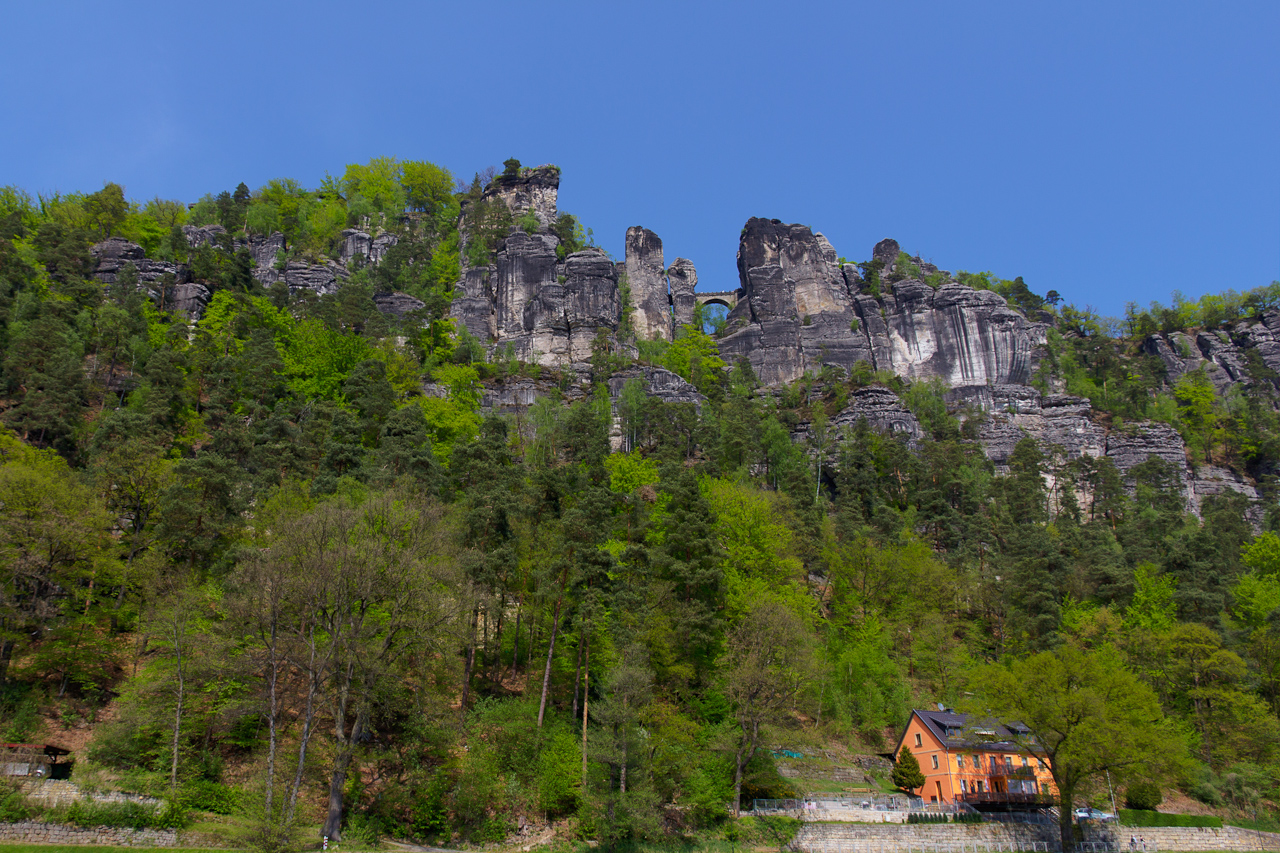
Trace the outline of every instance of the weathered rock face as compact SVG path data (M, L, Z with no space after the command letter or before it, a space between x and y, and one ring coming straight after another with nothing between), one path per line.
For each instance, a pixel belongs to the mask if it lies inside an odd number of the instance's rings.
M493 267L467 270L450 313L481 341L503 348L509 347L519 359L539 364L563 366L590 359L592 342L602 328L609 334L616 332L621 312L615 266L605 253L595 247L569 255L563 264L556 263L557 238L548 234L528 234L516 229L508 238Z
M539 314L545 314L544 304L557 302L562 297L562 288L556 281L555 237L541 234L529 235L520 230L513 230L496 259L496 273L493 283L495 302L495 327L499 341L515 341L518 354L531 354L537 343L529 337L538 326ZM528 358L533 362L541 359Z
M881 432L905 436L910 444L915 444L925 435L917 418L904 406L899 398L889 389L874 386L854 391L848 405L830 420L830 426L838 430L848 426L854 426L860 421L866 421L871 428Z
M556 221L558 215L557 208L558 187L560 178L560 168L552 165L544 165L521 170L520 176L512 177L503 174L497 175L486 190L483 197L500 197L517 219L530 210L534 211L542 228L549 229Z
M414 297L401 292L392 292L388 293L375 293L372 298L378 311L384 315L394 317L402 320L410 313L425 307L425 303Z
M804 372L830 363L850 370L858 361L914 379L939 378L952 387L1024 384L1031 378L1033 349L1044 340L1045 328L1007 307L1000 295L951 282L936 289L918 280L899 281L879 297L859 292L861 281L852 265L838 266L832 244L806 227L753 218L743 231L737 260L744 298L729 316L730 334L720 342L721 352L731 358L746 357L764 384L777 385L798 379ZM877 243L875 258L896 258L899 248L893 240Z
M693 323L696 306L696 296L697 274L693 262L684 258L677 258L667 270L675 329Z
M106 240L91 247L90 251L96 262L94 277L107 284L114 283L125 266L132 263L137 273L139 285L151 292L156 298L158 287L166 275L170 275L175 283L185 282L189 277L184 265L148 259L142 246L117 237Z
M634 314L634 327L638 339L648 340L654 338L672 340L672 321L661 239L653 232L639 226L632 226L626 231L625 250L625 266Z
M312 265L299 262L289 262L284 273L283 279L291 291L309 290L319 295L335 293L349 277L346 269L332 260L324 264Z
M1280 372L1280 312L1268 311L1258 320L1237 321L1228 329L1207 329L1190 334L1182 332L1152 334L1143 341L1143 351L1159 359L1165 370L1168 383L1172 385L1188 373L1203 369L1221 397L1238 384L1247 389L1259 381L1248 371L1251 354L1259 359L1263 365L1272 371Z
M216 244L221 236L227 232L221 225L213 224L211 225L201 226L183 225L182 231L192 249L205 244Z
M611 398L616 401L621 394L623 386L629 381L637 378L641 380L648 396L654 397L666 403L689 403L700 407L707 399L691 384L675 373L662 368L646 366L630 368L612 375L607 382Z
M201 316L210 299L211 294L207 287L199 283L188 283L179 285L174 288L172 304L174 310L183 314L192 322L197 321Z
M338 258L344 266L349 266L357 257L361 257L368 263L376 265L381 262L388 249L398 243L398 237L386 231L375 238L364 232L354 229L347 229L340 233L343 239Z
M454 288L457 292L451 305L450 316L457 322L466 327L470 334L483 342L490 342L496 335L495 302L490 282L496 271L496 267L489 266L477 268L470 268L464 271L463 278Z

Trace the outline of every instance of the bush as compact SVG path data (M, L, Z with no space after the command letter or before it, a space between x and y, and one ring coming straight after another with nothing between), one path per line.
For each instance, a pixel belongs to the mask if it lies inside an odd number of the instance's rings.
M6 783L0 786L0 823L12 823L29 819L39 813L39 809L28 802L18 786Z
M1202 827L1221 828L1223 824L1220 817L1161 813L1162 812L1127 809L1121 809L1119 814L1120 822L1126 826L1143 827Z
M1155 811L1162 801L1162 794L1159 786L1149 781L1141 781L1130 784L1126 789L1125 796L1125 805L1127 809L1138 810Z
M52 811L48 817L70 824L87 828L102 827L140 829L177 829L186 826L189 821L187 810L175 800L160 808L137 802L120 802L104 803L83 799L73 803L60 814L58 810Z
M243 791L217 782L201 781L192 781L184 784L177 797L177 802L186 809L209 812L224 815L230 815L238 809L243 798Z

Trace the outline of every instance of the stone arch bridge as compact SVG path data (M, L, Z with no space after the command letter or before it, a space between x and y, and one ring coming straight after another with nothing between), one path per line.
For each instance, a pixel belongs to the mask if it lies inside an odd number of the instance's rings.
M711 305L723 305L726 309L731 311L736 305L739 299L743 294L742 289L730 291L708 292L695 292L696 304L700 306Z

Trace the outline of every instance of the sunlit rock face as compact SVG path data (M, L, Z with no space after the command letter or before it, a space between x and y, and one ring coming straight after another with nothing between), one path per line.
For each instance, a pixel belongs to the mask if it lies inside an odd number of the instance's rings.
M783 384L830 363L850 370L858 361L914 379L940 379L952 387L1023 384L1030 380L1032 348L1043 341L1044 329L1008 307L1000 295L950 282L936 288L912 278L882 285L878 294L865 287L852 265L839 265L834 247L824 237L805 226L784 224L774 220L750 219L742 232L738 256L739 281L745 297L728 317L729 334L721 343L722 354L747 358L764 384ZM897 244L890 240L876 245L876 259L897 258Z
M637 337L643 340L672 340L672 319L662 241L653 231L635 225L627 230L625 241L625 269L634 311L633 322Z

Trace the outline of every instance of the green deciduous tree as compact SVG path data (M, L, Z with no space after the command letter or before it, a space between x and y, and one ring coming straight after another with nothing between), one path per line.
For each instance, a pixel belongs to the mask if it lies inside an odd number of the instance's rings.
M1029 732L1020 738L1025 749L1043 751L1058 790L1061 842L1065 850L1073 843L1072 814L1076 795L1083 785L1109 772L1119 780L1168 778L1186 766L1186 747L1178 731L1163 714L1154 692L1131 672L1119 652L1110 646L1087 652L1066 644L1051 652L1042 652L1007 666L989 665L979 673L977 710L1003 721L1020 721Z

